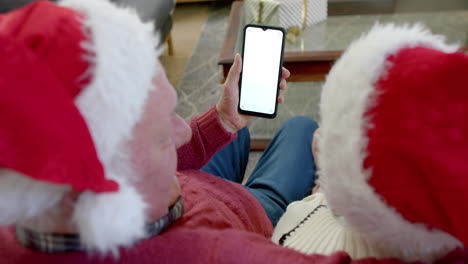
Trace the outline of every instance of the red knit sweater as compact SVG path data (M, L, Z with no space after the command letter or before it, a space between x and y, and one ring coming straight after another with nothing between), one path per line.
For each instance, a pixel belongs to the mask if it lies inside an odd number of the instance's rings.
M179 170L178 175L182 189L182 194L186 211L184 216L160 235L142 241L127 249L120 249L120 258L94 256L83 252L61 253L41 253L24 247L18 243L12 228L0 228L0 263L155 263L318 263L350 263L349 255L341 251L330 256L314 255L307 255L273 244L269 238L272 232L272 225L263 209L256 199L240 185L220 179L214 176L197 170L206 163L215 152L236 138L224 130L218 120L215 108L213 106L208 112L192 120L191 124L193 135L191 142L179 149ZM468 251L458 251L444 261L460 260L468 256ZM387 260L382 262L398 263L398 260ZM362 262L375 262L372 258Z

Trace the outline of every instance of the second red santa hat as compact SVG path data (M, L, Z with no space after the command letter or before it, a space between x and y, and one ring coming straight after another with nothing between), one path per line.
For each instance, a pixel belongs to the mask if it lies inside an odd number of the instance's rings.
M347 224L373 242L405 260L432 260L459 246L468 245L468 229L466 222L468 215L468 177L468 122L468 56L462 52L457 52L458 46L447 44L442 36L432 34L421 25L409 26L390 25L376 25L370 32L351 44L332 69L323 88L320 108L321 118L321 133L318 158L321 186L331 207L336 214L343 216Z

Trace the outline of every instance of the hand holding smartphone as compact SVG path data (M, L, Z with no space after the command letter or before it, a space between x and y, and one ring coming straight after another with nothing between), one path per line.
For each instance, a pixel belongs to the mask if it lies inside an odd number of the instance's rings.
M243 61L239 84L239 101L238 112L242 114L271 118L275 118L277 111L277 101L282 71L282 63L284 48L285 29L284 28L250 24L245 26L244 31L243 51L242 54Z

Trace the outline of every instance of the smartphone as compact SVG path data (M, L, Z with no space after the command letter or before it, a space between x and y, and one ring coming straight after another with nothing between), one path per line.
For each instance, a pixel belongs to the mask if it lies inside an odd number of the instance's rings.
M279 92L279 85L281 80L285 33L284 28L261 25L248 24L244 28L244 35L242 53L242 69L239 84L239 99L238 112L242 114L250 115L269 118L275 118L277 111L277 100Z

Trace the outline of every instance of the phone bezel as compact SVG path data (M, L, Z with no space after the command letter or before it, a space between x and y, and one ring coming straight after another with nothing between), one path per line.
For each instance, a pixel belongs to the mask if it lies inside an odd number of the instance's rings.
M276 93L275 108L274 113L270 114L259 112L250 111L242 110L240 107L240 101L242 89L241 85L242 81L243 71L243 64L242 69L240 75L239 82L238 87L239 85L239 95L238 112L241 114L261 117L268 118L272 119L276 117L277 113L278 104L279 88L280 83L282 74L282 70L284 50L285 42L285 36L286 32L284 28L272 26L253 24L247 24L244 28L243 36L242 49L242 62L244 62L244 58L245 40L247 28L251 27L260 28L264 30L264 31L269 29L274 30L278 30L282 32L282 42L280 59L278 76Z

